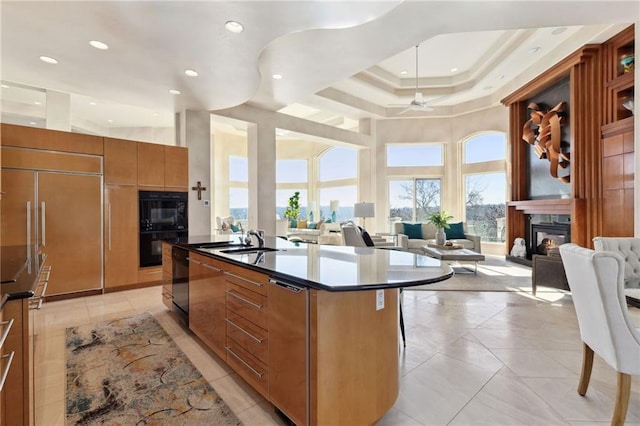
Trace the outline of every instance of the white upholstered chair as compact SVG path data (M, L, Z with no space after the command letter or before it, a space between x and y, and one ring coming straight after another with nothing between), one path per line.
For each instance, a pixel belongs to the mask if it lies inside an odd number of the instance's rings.
M625 293L628 303L640 308L640 238L628 237L596 237L593 239L595 251L612 251L620 254L625 260L624 276L625 282Z
M617 253L609 251L596 251L581 247L575 244L565 244L559 247L565 268L578 320L581 337L584 347L582 371L578 388L579 395L585 395L588 387L593 363L594 352L617 371L617 391L613 416L611 421L611 425L624 425L631 391L631 375L640 375L640 330L636 329L629 316L624 291L624 279L625 263L623 258Z

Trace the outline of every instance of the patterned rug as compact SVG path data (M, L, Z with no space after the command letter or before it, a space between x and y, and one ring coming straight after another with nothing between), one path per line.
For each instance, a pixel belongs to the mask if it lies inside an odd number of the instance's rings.
M145 313L133 317L66 329L67 390L66 397L66 424L83 425L167 425L238 425L242 424L151 314Z

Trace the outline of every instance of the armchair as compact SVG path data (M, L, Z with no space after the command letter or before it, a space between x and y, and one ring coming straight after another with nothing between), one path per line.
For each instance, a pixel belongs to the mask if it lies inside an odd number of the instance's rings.
M583 348L583 361L581 375L578 386L578 393L582 396L586 395L593 364L594 353L598 354L603 360L617 371L617 387L614 411L610 425L624 425L631 392L631 375L640 375L640 333L635 327L629 315L624 293L625 260L620 254L609 251L595 251L581 247L575 244L564 244L559 247L566 271L577 316Z
M640 308L640 238L628 237L596 237L593 239L595 251L612 251L621 255L624 259L624 290L628 303Z

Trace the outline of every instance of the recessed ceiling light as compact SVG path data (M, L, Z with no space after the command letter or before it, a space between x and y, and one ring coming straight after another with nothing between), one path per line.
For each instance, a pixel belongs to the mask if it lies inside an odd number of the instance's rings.
M41 105L41 102L37 101L34 101L34 104L37 105Z
M452 67L450 71L453 73L457 72L458 70L458 68L456 67Z
M502 80L506 77L504 75L500 75L497 77L499 80Z
M244 29L243 25L238 22L234 21L227 21L225 24L225 28L229 31L235 33L241 33Z
M186 75L192 77L197 77L199 73L194 70L188 69L184 71Z
M113 123L113 121L114 120L111 119L107 120L109 123Z
M179 90L171 89L167 92L171 93L169 94L178 95L181 93Z
M30 125L36 125L37 123L32 121L31 120Z
M280 80L284 77L280 74L274 74L273 73L272 78L276 80Z
M399 73L402 75L404 75L408 74L408 71L407 70L403 70Z
M90 102L89 101L89 105L93 106L97 105L96 102L92 102L94 101Z
M159 113L155 112L152 114L154 117L158 117L159 115Z
M10 88L10 86L3 84L2 83L1 87L6 89Z
M56 64L59 62L55 59L47 56L40 56L40 60L41 60L44 62L52 64Z
M559 27L552 31L552 35L557 35L561 34L567 30L567 28L565 27Z
M532 54L534 54L541 50L541 47L534 47L532 48L531 48L529 52Z
M109 46L106 44L102 42L94 40L93 40L89 42L90 45L95 48L101 50L105 50L109 49Z

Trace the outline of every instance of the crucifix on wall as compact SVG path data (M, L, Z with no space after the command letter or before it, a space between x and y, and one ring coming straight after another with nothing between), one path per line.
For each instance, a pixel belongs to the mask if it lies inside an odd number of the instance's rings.
M202 191L206 191L206 187L205 187L201 185L201 181L197 181L197 185L193 187L192 186L192 190L197 191L197 199L200 200L201 200L201 193Z

